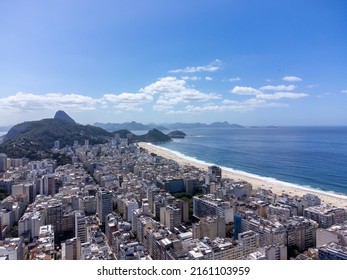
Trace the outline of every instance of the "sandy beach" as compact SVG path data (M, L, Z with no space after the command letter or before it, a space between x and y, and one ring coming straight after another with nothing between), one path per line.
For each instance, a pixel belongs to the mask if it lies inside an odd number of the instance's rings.
M222 176L225 178L229 178L238 181L243 180L248 182L253 185L253 189L261 188L270 190L274 193L278 195L283 194L287 194L293 196L301 196L308 193L316 194L321 198L322 204L324 203L331 204L338 207L347 208L347 196L337 195L326 193L322 191L309 189L305 189L300 187L296 187L292 184L276 180L270 179L253 177L252 174L248 174L243 172L233 172L229 170L222 169ZM181 165L187 165L194 166L200 169L207 171L208 165L198 161L188 159L184 157L181 157L175 153L157 146L142 142L137 144L143 148L150 152L175 161Z

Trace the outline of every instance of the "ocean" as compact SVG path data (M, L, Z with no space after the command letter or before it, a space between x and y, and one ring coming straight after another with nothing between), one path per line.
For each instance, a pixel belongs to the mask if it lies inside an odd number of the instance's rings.
M261 177L267 180L279 180L298 187L319 190L333 194L347 196L347 127L279 127L277 128L241 128L197 129L181 130L188 135L183 139L176 139L172 142L160 144L160 147L173 151L181 156L191 159L198 160L208 164L213 164L255 177Z

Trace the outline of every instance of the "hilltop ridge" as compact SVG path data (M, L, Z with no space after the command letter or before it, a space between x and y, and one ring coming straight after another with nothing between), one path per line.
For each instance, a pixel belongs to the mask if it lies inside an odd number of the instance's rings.
M51 156L52 151L55 141L59 141L60 147L72 146L76 140L79 144L83 144L86 139L92 145L105 143L118 132L121 138L126 138L132 134L131 141L137 142L141 141L154 143L171 141L171 138L160 131L156 129L149 130L145 135L136 135L127 130L123 130L115 131L111 133L99 127L88 125L82 125L78 124L63 111L58 111L53 118L44 119L36 121L29 121L17 124L10 129L7 134L3 136L3 141L0 145L0 153L5 153L10 157L18 158L19 157L26 157L30 159L38 159Z
M63 120L68 122L76 124L74 123L76 123L65 111L59 110L55 113L54 118L55 119Z

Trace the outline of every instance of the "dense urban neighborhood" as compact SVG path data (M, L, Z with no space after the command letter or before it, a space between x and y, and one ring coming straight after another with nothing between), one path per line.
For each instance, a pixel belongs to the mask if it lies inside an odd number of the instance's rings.
M347 232L346 209L322 203L319 196L309 193L303 196L277 195L269 190L255 188L247 181L236 181L222 177L222 169L217 166L210 166L206 171L190 165L181 165L174 161L149 152L132 141L132 134L123 139L117 133L108 143L92 145L86 139L83 144L76 140L71 146L62 146L57 140L51 151L57 157L33 161L26 158L10 158L5 153L0 154L0 260L7 260L193 260L223 260L240 259L244 260L323 259L347 259ZM62 156L72 161L58 164L56 159Z

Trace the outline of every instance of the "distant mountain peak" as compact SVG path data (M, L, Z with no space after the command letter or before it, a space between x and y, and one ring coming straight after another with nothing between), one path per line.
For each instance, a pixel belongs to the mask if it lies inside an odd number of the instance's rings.
M68 122L73 123L75 124L76 122L65 112L61 110L60 110L56 112L54 118L55 119L63 120Z

